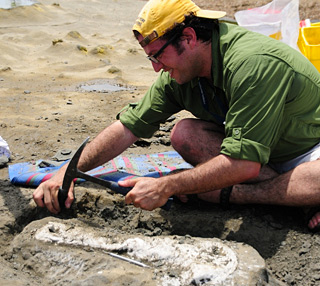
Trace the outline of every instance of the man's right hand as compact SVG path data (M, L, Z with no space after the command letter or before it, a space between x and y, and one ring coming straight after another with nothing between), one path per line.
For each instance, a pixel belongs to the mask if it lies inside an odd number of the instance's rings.
M57 174L48 180L40 184L33 194L33 198L38 207L45 207L52 213L57 214L60 212L61 208L58 201L58 195L59 189L62 185L66 167L66 165L59 170ZM74 187L73 183L72 183L68 193L68 197L65 202L65 207L69 209L74 199L73 189Z

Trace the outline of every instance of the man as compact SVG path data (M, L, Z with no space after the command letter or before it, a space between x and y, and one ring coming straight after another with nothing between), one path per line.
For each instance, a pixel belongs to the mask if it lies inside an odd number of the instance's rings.
M86 171L102 164L120 154L140 137L151 137L162 121L182 109L189 110L196 118L184 119L177 123L171 134L172 145L188 163L194 164L195 168L157 179L143 178L118 183L123 186L134 188L125 196L125 202L147 210L152 210L165 204L169 197L177 196L185 202L188 194L197 194L201 199L226 205L230 203L245 204L253 203L308 207L320 206L320 145L320 77L318 72L308 60L298 52L278 41L246 30L235 25L219 23L217 19L225 16L224 12L202 10L189 0L150 0L143 8L133 28L134 34L150 60L156 72L161 72L157 80L138 104L130 107L118 117L117 121L102 131L84 150L78 165L79 169ZM34 199L38 206L47 208L57 214L60 210L57 198L58 188L61 186L66 166L52 179L41 184L34 192ZM320 213L314 212L308 226L315 231L320 224ZM69 208L73 200L73 187L71 187L65 205Z

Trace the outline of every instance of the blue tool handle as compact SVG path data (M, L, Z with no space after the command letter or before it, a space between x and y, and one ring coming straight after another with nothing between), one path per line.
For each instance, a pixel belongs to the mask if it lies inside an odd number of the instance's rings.
M117 193L122 194L124 196L133 188L131 187L124 187L120 186L117 182L109 181L108 182L110 185L107 187L109 188L113 191Z

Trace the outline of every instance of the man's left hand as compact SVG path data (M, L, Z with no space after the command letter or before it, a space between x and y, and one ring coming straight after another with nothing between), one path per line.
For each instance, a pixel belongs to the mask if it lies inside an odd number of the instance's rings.
M146 210L150 211L162 206L167 202L170 196L168 191L166 190L164 185L160 183L160 179L140 177L140 178L123 181L118 182L120 186L125 187L133 187L131 191L126 195L125 200L126 204L132 204L136 207Z

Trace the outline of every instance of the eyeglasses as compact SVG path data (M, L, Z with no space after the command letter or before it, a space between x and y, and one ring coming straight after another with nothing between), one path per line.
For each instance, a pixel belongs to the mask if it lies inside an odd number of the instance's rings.
M178 36L176 33L175 35L164 44L154 55L151 55L147 56L148 59L154 63L158 64L159 62L159 60L157 59L165 49L165 48L171 44Z

